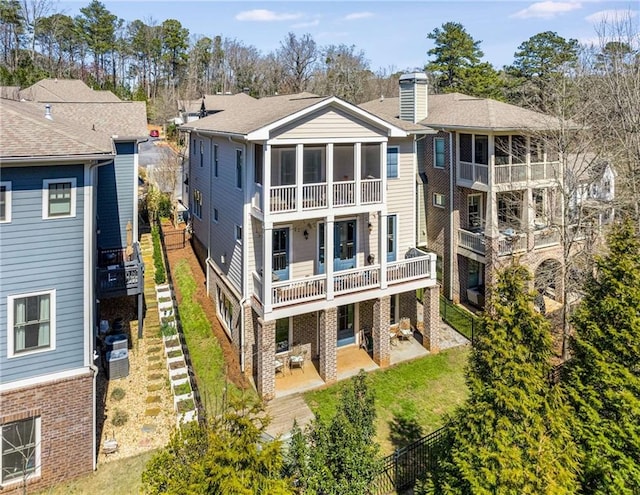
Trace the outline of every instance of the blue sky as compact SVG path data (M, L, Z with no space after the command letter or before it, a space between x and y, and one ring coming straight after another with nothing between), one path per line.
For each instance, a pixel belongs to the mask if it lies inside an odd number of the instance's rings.
M170 18L179 20L192 36L220 36L236 39L254 46L264 53L276 50L289 31L301 35L309 32L319 46L334 44L354 45L364 51L373 71L381 68L393 71L422 68L428 60L426 52L434 45L425 35L448 21L460 22L475 40L480 40L485 59L498 68L511 63L517 47L531 36L544 31L554 31L566 38L575 38L582 42L592 42L597 39L596 28L605 17L611 19L620 12L630 12L638 22L638 1L563 1L547 0L538 2L506 0L486 1L375 1L274 1L254 2L244 1L224 2L208 0L137 0L102 0L111 12L127 21L138 19L148 22L152 19L159 23ZM91 0L72 0L54 4L55 10L76 16Z

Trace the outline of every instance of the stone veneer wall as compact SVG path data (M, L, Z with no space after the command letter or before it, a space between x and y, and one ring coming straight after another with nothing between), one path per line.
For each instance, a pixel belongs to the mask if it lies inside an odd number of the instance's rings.
M423 295L423 317L424 321L422 333L423 337L423 346L432 353L439 352L440 315L439 312L439 301L440 285L435 285L424 290Z
M40 476L33 478L28 484L28 493L45 489L93 471L93 443L95 436L93 420L94 416L93 403L93 373L88 370L86 374L77 377L45 383L0 393L0 425L39 416L41 420L40 463ZM18 482L4 485L1 489L3 495L22 493L22 483Z
M293 330L293 340L292 344L302 344L300 345L310 344L311 354L310 358L316 358L319 354L317 333L318 335L318 317L316 312L312 312L296 316L294 316L292 320Z
M359 328L362 329L367 328L370 332L373 328L374 316L374 300L367 300L359 303Z
M410 319L412 325L417 326L417 308L418 302L415 290L399 294L399 319L406 317Z
M257 357L257 369L256 384L258 393L264 400L269 400L275 398L275 320L265 322L258 318L258 320Z

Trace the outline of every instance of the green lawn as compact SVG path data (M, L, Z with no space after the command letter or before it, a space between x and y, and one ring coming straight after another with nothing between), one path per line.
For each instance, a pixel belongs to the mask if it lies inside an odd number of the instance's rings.
M141 485L141 474L146 464L156 451L152 451L132 457L99 464L97 471L88 475L41 492L41 495L115 495L131 495L140 493Z
M216 338L211 331L211 325L204 311L195 299L196 285L188 262L180 260L174 270L174 282L177 286L182 296L181 301L178 307L179 315L196 378L197 385L206 410L214 415L222 403L225 387L230 395L239 393L236 387L225 379L225 369L223 352Z
M389 369L376 371L368 374L370 384L376 397L377 420L377 440L384 454L392 453L394 449L403 446L443 425L445 414L453 411L455 407L463 402L468 394L464 376L464 371L469 353L469 348L452 349L414 361L397 365ZM324 389L305 393L305 399L313 411L325 418L332 414L335 410L340 390L344 387L345 381Z

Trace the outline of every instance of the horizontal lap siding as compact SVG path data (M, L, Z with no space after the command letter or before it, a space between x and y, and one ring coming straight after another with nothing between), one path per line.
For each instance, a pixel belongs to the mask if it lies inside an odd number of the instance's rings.
M193 219L194 230L203 241L207 239L207 228L211 224L211 240L210 253L213 261L238 291L242 289L242 244L236 241L235 225L243 226L244 196L244 191L236 187L236 149L242 149L244 158L243 175L247 173L246 151L242 145L224 140L214 138L210 144L207 139L204 143L204 153L203 168L199 164L199 152L191 155L190 200L193 201L193 189L199 189L203 195L203 220ZM213 177L210 168L212 164L212 144L218 144L218 154L219 160L218 177ZM213 219L213 208L218 209L219 219L217 223L208 221L209 213ZM207 186L210 172L212 177L210 191ZM221 262L222 255L226 255L226 263ZM201 138L196 137L197 147ZM248 233L243 232L243 238L247 237Z
M105 249L122 247L126 246L126 227L129 220L134 226L134 187L137 177L132 143L117 143L117 149L118 153L113 164L106 165L99 167L98 176L97 210L99 234L98 239L98 247Z
M76 368L83 366L84 312L84 281L87 268L83 265L84 233L84 214L85 210L83 186L84 173L82 165L17 168L2 168L2 179L12 182L12 222L0 224L0 327L0 379L3 383ZM8 359L7 354L7 296L56 289L56 350ZM76 178L76 214L75 218L42 219L42 185L44 179L67 178Z
M291 123L273 132L271 137L281 139L317 139L319 142L324 141L330 141L337 138L372 138L386 136L386 132L372 126L342 111L334 109L325 109L305 117L301 120Z
M389 215L396 214L398 223L397 228L397 259L403 259L407 250L415 246L414 238L416 229L414 216L415 202L415 182L413 144L413 140L397 140L389 142L388 147L399 146L399 169L398 178L391 178L387 180L387 211Z

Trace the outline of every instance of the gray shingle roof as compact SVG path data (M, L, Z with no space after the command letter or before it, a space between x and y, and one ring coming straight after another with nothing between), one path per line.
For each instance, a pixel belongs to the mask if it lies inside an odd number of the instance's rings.
M239 102L243 101L247 102L256 101L256 99L245 93L239 93L235 94L225 94L213 95L205 94L203 98L192 100L178 100L178 106L180 110L190 113L195 113L199 112L204 98L205 107L208 112L225 110L229 104L235 105Z
M108 134L90 130L76 123L60 117L50 120L45 117L44 105L22 101L0 100L0 160L10 158L79 156L90 155L111 154L113 150L111 140Z
M30 87L20 91L20 98L32 101L43 102L118 102L122 101L116 95L109 91L96 91L90 88L82 80L52 79L43 79Z
M428 117L419 123L434 128L450 128L500 130L504 131L529 129L533 130L552 129L559 125L559 119L513 105L490 99L470 97L459 93L435 95L428 95ZM360 107L375 114L399 117L399 97L381 100L375 100L362 104Z
M59 116L69 121L75 122L87 129L103 132L110 136L116 135L120 137L135 138L142 138L148 135L146 115L146 104L142 102L125 102L121 101L110 103L51 103L51 112L54 119Z
M186 124L180 127L186 130L194 130L194 129L243 135L260 129L331 98L326 96L319 96L306 92L297 94L266 97L259 99L254 99L241 94L231 96L227 95L224 100L216 100L224 103L224 108L220 108L219 112L201 119ZM402 121L393 117L376 115L386 122L405 130L411 130L416 132L425 130L424 126ZM207 110L211 109L207 105Z

